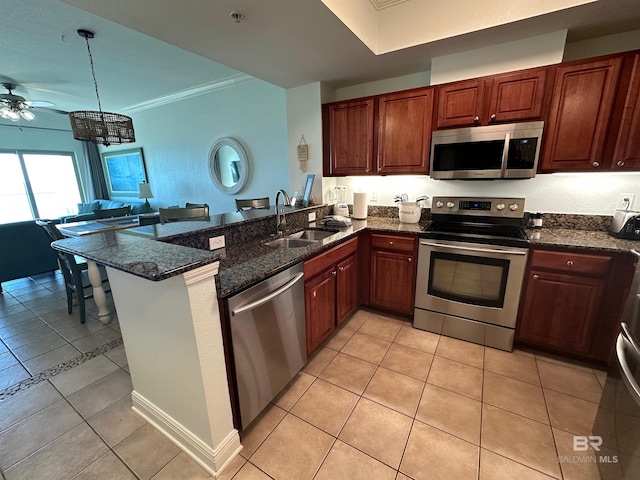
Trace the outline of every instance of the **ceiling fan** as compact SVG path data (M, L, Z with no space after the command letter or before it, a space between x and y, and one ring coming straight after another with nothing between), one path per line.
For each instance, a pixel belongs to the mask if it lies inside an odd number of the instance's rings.
M52 108L55 104L45 101L27 101L24 97L12 94L17 85L12 83L2 83L3 87L9 91L5 94L0 94L0 117L13 121L17 121L21 118L29 121L33 120L35 116L31 109L43 109L51 112L63 114L68 114L68 112Z

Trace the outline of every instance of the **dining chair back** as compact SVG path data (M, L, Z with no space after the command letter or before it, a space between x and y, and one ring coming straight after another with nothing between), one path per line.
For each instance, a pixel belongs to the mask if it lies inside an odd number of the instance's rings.
M235 199L237 211L240 211L244 209L270 208L270 201L268 196L263 198L249 199Z
M208 221L210 220L208 205L204 207L180 208L159 208L160 223L162 224L170 222L187 221L195 221L199 220Z
M132 206L128 205L123 207L108 209L97 209L93 211L97 219L104 219L118 217L122 217L131 215L131 207Z
M86 320L86 311L85 300L93 298L93 290L87 274L87 265L86 261L78 261L78 257L68 253L54 249L58 258L58 264L63 276L65 283L65 288L67 300L68 314L71 314L73 309L73 295L76 295L80 316L80 322L84 324ZM52 222L49 221L37 220L36 223L43 228L52 241L59 240L65 238ZM102 283L107 283L108 281L104 267L99 267ZM110 288L105 288L105 292L109 292Z

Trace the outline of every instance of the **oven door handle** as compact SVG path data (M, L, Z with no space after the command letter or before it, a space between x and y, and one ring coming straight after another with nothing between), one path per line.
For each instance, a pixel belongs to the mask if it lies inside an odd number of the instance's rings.
M429 242L421 241L420 244L422 245L435 247L469 251L484 253L496 253L516 255L527 255L527 250L503 250L483 248L479 248L460 246L447 245L443 244L438 244Z

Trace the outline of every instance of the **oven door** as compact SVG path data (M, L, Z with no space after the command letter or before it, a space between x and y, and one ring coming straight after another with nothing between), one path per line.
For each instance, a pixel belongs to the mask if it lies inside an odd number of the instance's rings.
M419 249L415 303L416 307L439 313L511 328L515 328L521 289L525 272L528 249L453 241L421 239Z

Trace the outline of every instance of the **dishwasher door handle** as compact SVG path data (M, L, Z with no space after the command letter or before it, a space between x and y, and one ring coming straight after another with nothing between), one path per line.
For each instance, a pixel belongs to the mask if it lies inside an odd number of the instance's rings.
M304 273L299 273L289 282L278 289L270 293L264 297L260 299L245 305L236 309L231 312L232 316L238 315L244 312L258 307L270 301L274 298L283 293L292 287L296 283L304 277Z

